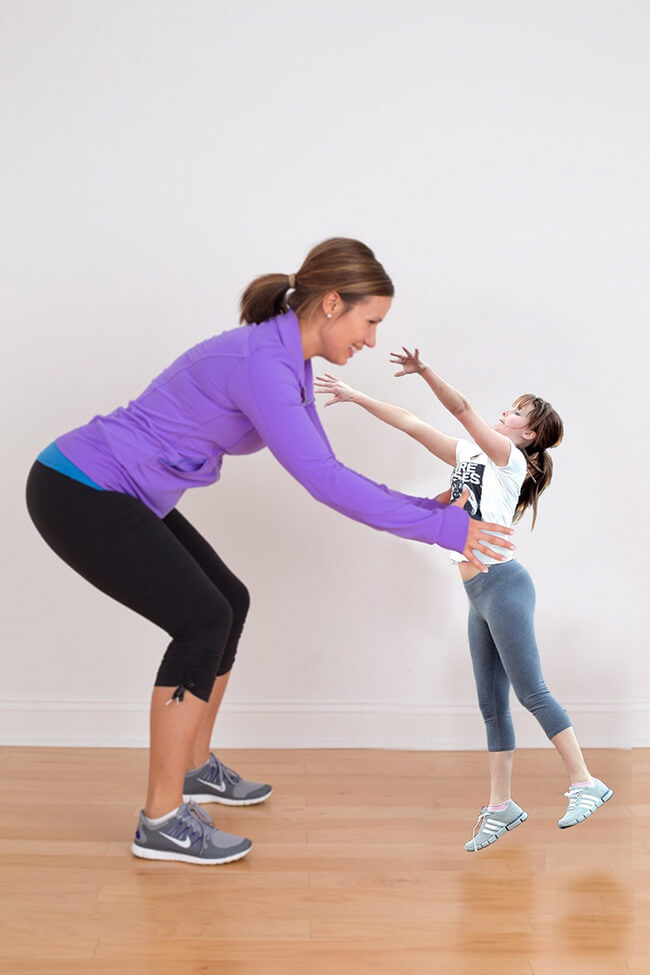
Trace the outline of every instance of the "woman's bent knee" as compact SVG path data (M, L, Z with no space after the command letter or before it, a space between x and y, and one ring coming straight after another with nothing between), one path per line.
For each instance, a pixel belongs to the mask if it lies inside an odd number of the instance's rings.
M232 609L225 599L215 600L214 606L199 619L192 620L177 629L161 663L155 682L157 686L185 687L202 700L209 699L215 679L218 675L233 624L234 616Z

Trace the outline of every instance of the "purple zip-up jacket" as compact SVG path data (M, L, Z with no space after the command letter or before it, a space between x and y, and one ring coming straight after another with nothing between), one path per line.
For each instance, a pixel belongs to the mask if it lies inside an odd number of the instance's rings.
M337 461L317 415L313 394L311 362L304 360L297 315L292 311L257 325L237 328L212 337L188 350L157 377L137 399L56 439L62 453L102 488L135 496L162 518L173 508L186 489L217 482L224 455L248 454L267 446L282 466L306 488L313 497L349 517L380 530L462 552L466 541L469 517L463 509L395 492L362 476Z

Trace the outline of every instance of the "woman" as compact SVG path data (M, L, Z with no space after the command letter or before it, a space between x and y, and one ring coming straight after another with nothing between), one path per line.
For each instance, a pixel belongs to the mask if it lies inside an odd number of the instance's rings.
M470 853L484 848L526 820L527 814L510 797L515 740L509 708L509 692L512 684L520 702L536 717L563 760L569 778L568 807L558 824L562 829L579 824L612 796L612 790L590 775L567 713L551 695L543 680L534 631L535 590L527 570L510 556L503 559L483 549L478 557L483 566L454 553L469 600L469 642L480 707L486 725L490 776L490 801L481 809L472 839L464 846ZM412 436L433 454L454 468L450 490L438 500L463 500L473 520L489 519L508 525L520 518L528 507L532 507L534 528L539 495L550 485L553 464L547 450L559 444L563 434L563 422L549 403L533 395L520 396L492 427L477 414L465 397L443 380L415 353L403 348L404 354L394 352L391 361L402 368L394 375L421 374L439 400L468 431L472 442L443 434L404 409L372 399L328 374L317 378L316 391L333 396L325 405L354 401L376 417ZM481 570L488 565L494 566L487 574Z
M45 540L60 557L98 588L163 628L172 637L157 675L151 701L149 780L145 805L140 815L132 852L143 858L180 860L209 865L239 859L251 849L250 840L220 832L195 802L218 801L245 805L265 800L271 787L247 782L209 752L212 727L226 687L249 604L248 591L174 506L186 489L216 482L224 454L247 454L267 446L282 465L318 500L371 527L464 553L473 565L481 566L474 552L485 552L486 531L500 527L471 522L461 507L396 493L363 477L336 461L313 403L311 357L318 355L340 366L364 347L374 347L377 327L389 311L394 290L391 280L370 249L359 241L335 237L313 248L296 275L272 274L255 279L242 294L241 321L255 327L230 330L196 345L174 362L135 400L60 437L41 454L30 472L27 489L28 512ZM502 548L515 547L503 538Z

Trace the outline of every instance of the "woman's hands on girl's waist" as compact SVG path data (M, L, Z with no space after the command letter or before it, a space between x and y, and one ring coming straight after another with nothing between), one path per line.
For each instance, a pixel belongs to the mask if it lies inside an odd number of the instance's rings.
M493 523L480 521L470 518L468 532L463 555L470 561L458 564L464 582L478 574L487 572L489 568L476 557L475 550L480 551L492 557L500 562L507 560L507 555L498 553L500 549L515 550L515 545L507 538L495 537L493 533L498 532L508 535L514 534L513 529ZM467 485L458 499L452 505L463 509L469 496L469 490ZM437 496L435 500L441 503L449 504L451 489L447 491Z

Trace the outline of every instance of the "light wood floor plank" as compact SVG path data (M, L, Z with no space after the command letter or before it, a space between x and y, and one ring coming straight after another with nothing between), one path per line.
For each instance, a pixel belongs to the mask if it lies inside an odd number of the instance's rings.
M0 748L0 920L0 971L20 975L87 975L113 972L122 975L188 975L210 972L244 975L430 975L647 975L650 971L650 897L647 884L650 859L650 752L591 751L588 764L616 790L614 799L582 826L560 832L555 822L565 809L565 782L552 749L521 751L516 758L514 796L529 813L528 821L489 850L469 855L461 848L470 835L487 787L485 753L400 752L355 750L229 751L219 757L252 778L274 783L271 801L249 809L207 806L222 829L251 836L255 848L244 861L214 868L136 860L128 853L147 767L143 750Z

